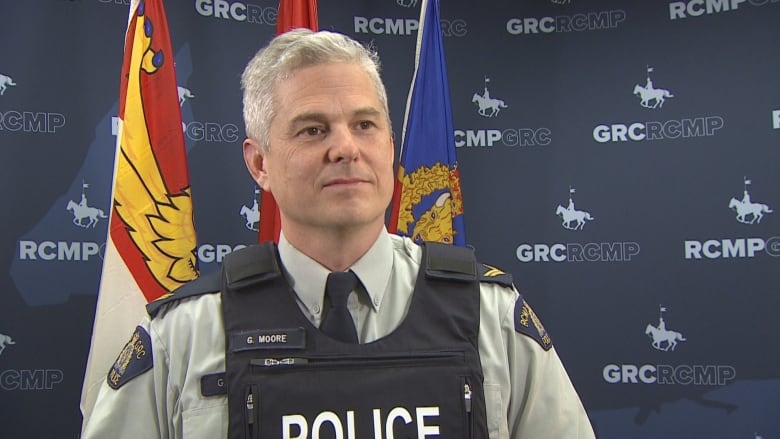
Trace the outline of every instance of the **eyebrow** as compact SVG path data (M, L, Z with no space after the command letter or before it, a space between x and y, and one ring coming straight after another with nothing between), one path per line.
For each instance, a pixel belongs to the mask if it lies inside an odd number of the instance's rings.
M373 107L361 107L363 108L359 108L353 112L353 116L365 116L380 117L382 113L381 111Z
M310 112L304 112L297 115L289 121L289 126L294 127L299 124L313 121L318 122L325 122L328 118L327 114L322 112L312 111ZM370 106L358 108L352 112L351 117L380 117L382 113L377 109Z

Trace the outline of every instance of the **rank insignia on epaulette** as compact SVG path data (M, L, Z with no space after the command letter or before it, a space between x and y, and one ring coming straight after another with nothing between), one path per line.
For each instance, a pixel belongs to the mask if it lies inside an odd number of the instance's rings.
M483 264L484 267L486 271L481 275L488 277L492 277L500 275L505 274L503 271L495 267L485 264Z
M109 372L107 377L107 381L110 387L117 389L132 379L151 369L153 365L151 338L147 331L142 327L138 325L129 342L123 348Z
M492 266L484 264L481 264L480 271L480 281L484 282L493 283L501 285L505 287L511 288L513 282L512 275Z
M516 332L529 336L540 344L544 350L549 350L552 346L552 342L550 337L538 317L524 299L520 298L515 302L514 320Z

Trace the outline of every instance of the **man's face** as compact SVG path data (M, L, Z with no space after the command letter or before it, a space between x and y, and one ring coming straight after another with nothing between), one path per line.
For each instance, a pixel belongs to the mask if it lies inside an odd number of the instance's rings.
M271 123L269 133L269 150L253 157L251 152L260 148L255 141L245 141L245 156L250 171L263 189L272 192L278 204L285 229L296 228L298 232L315 229L326 230L346 229L384 223L384 215L391 198L394 184L393 169L394 147L385 112L376 95L375 88L367 75L357 65L345 63L333 63L298 69L288 78L281 81L276 90L277 114Z

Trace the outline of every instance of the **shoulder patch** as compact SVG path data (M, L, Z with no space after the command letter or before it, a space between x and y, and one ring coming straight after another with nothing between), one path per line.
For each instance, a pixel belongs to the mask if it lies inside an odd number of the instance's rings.
M151 338L147 331L143 327L138 326L128 342L122 350L114 364L109 371L107 381L110 387L116 390L134 378L153 368L153 360Z
M515 302L514 318L515 330L519 333L530 337L539 343L545 351L552 348L552 342L549 335L543 326L540 320L524 299L521 297Z
M479 278L481 282L496 283L509 288L513 287L513 282L512 275L492 266L484 264L480 264L479 269L480 274Z

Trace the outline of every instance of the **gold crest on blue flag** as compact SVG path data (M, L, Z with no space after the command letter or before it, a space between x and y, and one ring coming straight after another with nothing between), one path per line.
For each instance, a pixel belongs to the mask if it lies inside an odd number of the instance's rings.
M407 105L400 160L389 227L390 232L410 237L417 241L433 241L464 246L466 242L463 214L463 202L455 148L454 133L447 73L439 15L439 0L423 1L421 9L420 27L417 44L417 56L414 76Z

